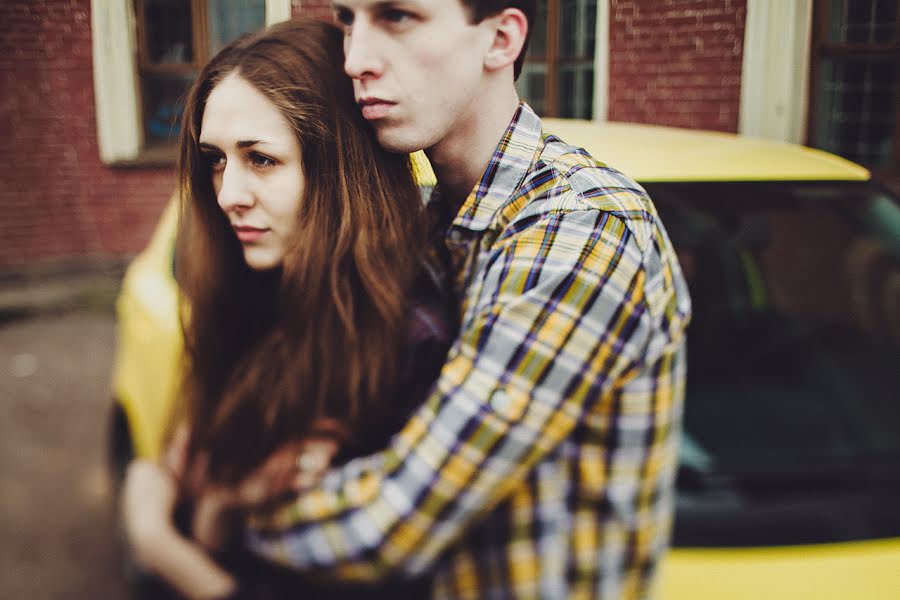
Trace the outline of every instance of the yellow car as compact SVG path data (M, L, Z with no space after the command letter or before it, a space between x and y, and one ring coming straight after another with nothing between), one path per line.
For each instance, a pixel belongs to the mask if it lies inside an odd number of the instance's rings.
M833 155L804 147L725 134L636 125L547 120L546 127L638 180L653 197L679 254L694 299L695 315L689 333L689 374L672 551L663 566L658 596L663 600L900 599L900 363L900 209L896 198L872 181L868 170ZM172 267L177 208L170 203L147 249L136 258L128 270L118 303L119 342L112 383L114 399L111 442L114 469L119 471L131 456L156 456L176 386L181 347L177 290Z

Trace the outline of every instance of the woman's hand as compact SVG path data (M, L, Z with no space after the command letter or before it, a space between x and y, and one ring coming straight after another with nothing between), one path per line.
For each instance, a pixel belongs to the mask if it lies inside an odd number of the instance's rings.
M156 553L158 547L174 531L173 514L177 497L177 487L174 477L157 463L143 459L137 459L131 462L127 470L123 488L121 509L125 532L139 562L146 565L146 558Z
M208 600L227 597L235 591L237 584L230 574L223 570L198 546L180 535L173 523L173 514L178 494L177 483L173 474L164 467L150 460L136 459L129 465L123 489L122 512L126 533L139 563L146 569L155 573L176 589L187 599Z
M196 542L209 552L218 553L226 549L228 545L237 535L241 526L243 513L239 501L233 488L221 486L207 485L195 498L193 516L191 526L191 534Z

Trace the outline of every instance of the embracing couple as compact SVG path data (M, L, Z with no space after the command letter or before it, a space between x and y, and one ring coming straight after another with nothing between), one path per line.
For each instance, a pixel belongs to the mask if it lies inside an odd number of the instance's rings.
M669 537L686 364L684 337L691 306L677 259L652 202L635 182L542 129L540 118L517 95L513 82L521 69L536 4L533 0L340 0L333 3L336 25L298 19L237 40L211 59L190 90L183 120L178 167L183 206L178 269L189 308L183 318L188 359L183 391L162 460L132 462L123 493L123 522L137 560L179 596L190 598L646 598ZM408 153L424 149L439 182L424 203Z

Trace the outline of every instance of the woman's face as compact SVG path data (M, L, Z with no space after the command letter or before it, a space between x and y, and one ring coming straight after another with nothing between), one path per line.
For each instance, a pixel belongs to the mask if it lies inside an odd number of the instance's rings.
M242 245L246 262L253 270L268 270L282 264L288 242L292 235L305 184L300 145L293 130L275 105L238 74L232 73L221 81L210 93L202 119L200 137L200 150L207 164L218 203L231 224L235 234Z

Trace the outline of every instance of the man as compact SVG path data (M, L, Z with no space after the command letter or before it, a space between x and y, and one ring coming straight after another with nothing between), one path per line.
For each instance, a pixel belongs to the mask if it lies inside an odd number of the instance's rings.
M265 557L303 571L316 571L340 581L379 581L426 577L432 598L640 598L649 595L657 564L668 543L685 373L684 331L691 313L687 290L672 248L651 202L637 183L541 130L540 119L518 98L513 84L522 62L534 0L340 0L334 3L336 19L345 29L346 72L353 78L359 107L385 147L402 153L425 149L439 179L430 206L449 216L443 230L450 256L449 283L461 303L461 329L429 398L382 451L328 471L318 484L315 475L335 449L324 444L299 456L300 480L310 485L285 507L256 519L251 530L251 546ZM234 590L234 581L201 559L197 571L212 572L208 590Z
M513 81L521 67L534 2L458 0L340 0L333 3L337 21L345 30L346 71L353 79L358 103L386 148L404 153L424 148L440 181L431 202L443 203L452 219L445 232L453 262L453 287L461 302L461 330L430 398L383 451L327 473L324 481L272 516L256 523L255 550L295 568L322 570L341 580L376 580L394 575L431 573L433 598L636 598L648 595L658 561L668 543L685 372L684 331L691 314L687 290L672 248L651 202L638 184L542 131L539 118L517 96Z

